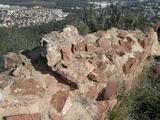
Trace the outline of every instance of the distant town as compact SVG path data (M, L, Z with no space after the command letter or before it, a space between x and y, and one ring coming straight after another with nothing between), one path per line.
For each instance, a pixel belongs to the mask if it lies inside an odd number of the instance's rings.
M20 27L27 27L36 25L40 25L45 23L49 23L49 22L54 20L57 21L62 20L70 14L71 13L66 13L62 11L63 7L55 8L50 8L39 6L26 7L24 6L14 6L4 5L0 4L0 27L11 27L15 26ZM95 5L96 10L97 9L101 8L104 9L108 7L112 4L122 8L123 11L132 11L132 12L142 16L149 20L160 18L160 0L110 0L102 1L104 0L97 0L91 1L93 0L88 0L88 2L85 7L88 8L86 7L91 8L88 6L93 5ZM74 9L78 10L81 9L81 11L84 7L79 6L81 5L76 4L76 5L69 8L73 11Z
M0 5L0 27L11 27L15 26L20 27L27 27L36 25L40 25L44 23L48 23L54 20L58 21L63 19L68 16L69 13L66 13L64 12L60 9L56 9L46 8L38 6L30 7L25 7L4 5Z

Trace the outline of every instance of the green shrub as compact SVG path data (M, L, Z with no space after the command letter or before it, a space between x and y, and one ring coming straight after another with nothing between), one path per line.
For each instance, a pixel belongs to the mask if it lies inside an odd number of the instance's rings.
M122 96L119 100L120 101L116 108L109 114L109 119L112 120L160 120L160 78L159 76L151 75L147 72L145 71L136 82L134 85L133 89L126 94Z

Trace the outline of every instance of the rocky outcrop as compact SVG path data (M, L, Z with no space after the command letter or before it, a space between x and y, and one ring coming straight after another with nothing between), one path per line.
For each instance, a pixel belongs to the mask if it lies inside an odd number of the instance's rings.
M152 28L148 33L144 33L139 30L129 31L120 30L113 28L107 31L102 31L84 36L79 35L77 29L71 26L69 26L61 32L52 32L43 36L41 43L41 47L28 51L22 51L18 53L10 53L5 56L5 66L8 70L0 75L0 113L4 118L6 120L17 120L24 119L31 120L29 119L38 120L106 120L106 114L111 111L117 103L117 99L116 98L119 90L123 87L130 89L133 82L142 71L148 57L154 55L158 54L156 45L160 45L157 42L157 35ZM156 72L160 72L156 68Z

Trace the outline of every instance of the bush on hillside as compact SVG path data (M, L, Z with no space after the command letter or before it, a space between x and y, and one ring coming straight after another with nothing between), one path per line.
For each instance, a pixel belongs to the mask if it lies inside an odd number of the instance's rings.
M111 112L109 116L109 120L160 120L160 76L151 75L146 71L145 71L136 82L134 85L133 89L127 93L127 94L120 97L119 101L120 101L116 108Z

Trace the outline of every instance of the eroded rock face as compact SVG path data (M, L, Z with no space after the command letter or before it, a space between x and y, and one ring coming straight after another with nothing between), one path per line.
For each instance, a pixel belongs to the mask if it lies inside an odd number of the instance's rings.
M33 120L102 120L106 119L106 114L112 110L117 103L116 97L121 86L125 87L127 89L131 88L132 83L141 72L146 62L148 56L158 56L159 45L157 42L157 36L153 29L152 29L146 34L139 30L129 31L120 30L113 28L107 31L102 31L84 36L79 35L77 29L71 26L69 26L60 33L55 31L45 35L42 39L40 48L36 48L31 51L25 51L18 53L10 53L5 56L5 67L9 70L0 75L0 114L8 120L30 119L31 116ZM159 74L159 68L153 67L154 73Z

